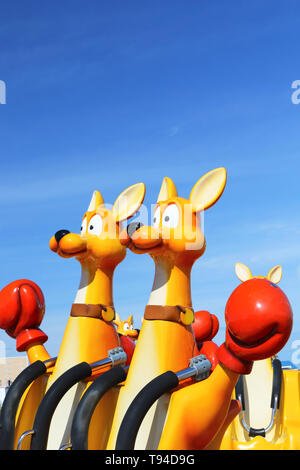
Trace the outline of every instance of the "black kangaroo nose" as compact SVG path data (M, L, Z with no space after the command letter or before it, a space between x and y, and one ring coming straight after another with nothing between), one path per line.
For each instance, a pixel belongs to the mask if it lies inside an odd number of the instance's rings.
M55 233L55 235L54 235L57 242L58 244L60 240L66 235L70 233L70 231L66 230L62 229L64 230L60 230Z
M130 238L131 238L135 231L136 231L144 225L143 223L139 222L131 222L127 227L127 232Z

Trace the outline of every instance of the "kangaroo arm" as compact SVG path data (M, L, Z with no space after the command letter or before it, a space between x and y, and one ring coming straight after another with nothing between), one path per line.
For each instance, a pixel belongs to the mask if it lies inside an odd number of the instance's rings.
M26 353L30 364L38 360L43 361L45 361L51 358L51 357L43 344L37 343L33 343L27 348Z
M158 448L160 450L197 450L204 449L212 440L220 430L228 414L233 390L240 374L231 371L220 364L218 364L212 374L205 380L186 387L177 391L172 394L167 417Z

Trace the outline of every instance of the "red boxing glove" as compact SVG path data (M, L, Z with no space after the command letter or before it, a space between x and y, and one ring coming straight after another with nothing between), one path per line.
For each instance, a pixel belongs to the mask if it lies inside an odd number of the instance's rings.
M135 342L128 336L123 335L119 335L121 346L125 352L127 356L127 360L125 365L128 366L130 365L132 357L134 352L135 346Z
M26 347L35 342L43 343L49 338L38 328L43 318L45 311L45 305L43 293L37 284L29 280L22 279L12 282L0 291L0 328L5 329L10 336L17 339L17 351L26 351Z
M252 361L265 359L278 353L286 343L290 335L292 328L292 310L289 302L283 291L276 285L266 279L253 278L239 285L232 293L227 303L225 311L225 320L227 325L225 343L218 349L217 354L220 361L228 368L239 373L246 374L251 373Z
M196 342L199 343L206 341L211 341L218 331L219 327L219 323L218 319L215 315L211 314L207 311L196 311L195 314L195 320L192 326L194 333Z
M211 368L211 372L213 372L219 361L216 352L218 348L218 347L214 342L210 341L206 341L204 342L203 342L199 350L199 354L204 354L209 361L210 361L212 366Z

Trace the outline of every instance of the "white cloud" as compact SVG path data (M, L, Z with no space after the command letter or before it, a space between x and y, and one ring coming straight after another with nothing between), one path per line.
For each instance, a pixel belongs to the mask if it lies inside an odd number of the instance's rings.
M292 232L293 234L300 233L300 219L294 219L293 220L287 219L283 219L281 220L267 220L260 222L255 221L251 224L248 224L242 227L242 228L250 233L269 232L272 234L279 232L287 232L285 233Z

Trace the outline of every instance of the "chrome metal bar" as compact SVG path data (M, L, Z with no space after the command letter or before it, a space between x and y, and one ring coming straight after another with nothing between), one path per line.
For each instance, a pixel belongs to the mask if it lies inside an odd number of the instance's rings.
M46 365L47 365L52 362L53 362L55 363L57 359L57 357L52 357L54 358L50 358L42 362Z
M69 444L65 444L60 447L59 450L64 450L71 449L72 447L72 443L67 443Z
M184 380L191 377L195 377L198 381L206 379L209 375L211 368L211 362L207 359L205 355L200 355L190 359L189 367L183 370L176 373L179 380Z
M189 368L185 369L176 373L177 377L178 377L179 381L184 380L188 378L193 377L196 373L196 372L194 368Z
M118 347L108 351L108 357L94 363L90 364L91 369L109 365L113 366L125 364L127 359L127 356L125 352L122 347Z
M241 423L244 428L248 433L250 432L250 428L246 423L244 417L244 413L243 410L240 414L240 417Z
M272 407L272 410L271 419L269 424L264 430L265 433L269 432L272 428L274 424L276 413L278 409L278 397L279 396L275 395L274 400L275 404L273 409ZM241 411L240 414L240 419L241 423L244 428L248 433L250 432L250 428L245 421L244 416L244 411ZM237 398L240 402L240 397L238 397Z
M126 363L127 357L126 353L124 351L121 347L118 347L108 351L108 355L107 357L103 359L90 364L90 365L92 369L100 367L104 367L110 365L114 366ZM52 362L56 363L57 357L53 357L48 359L42 362L47 365Z
M272 408L272 412L271 421L269 425L265 430L265 432L267 432L271 430L274 424L275 416L278 409L278 397L276 394L274 398L275 404L274 408Z
M107 358L100 360L96 362L90 364L90 366L92 369L100 367L102 367L113 364L111 359L107 357Z
M22 442L26 436L27 437L28 435L32 435L36 432L33 430L29 430L25 432L24 432L20 437L17 444L17 450L21 450L21 446Z

